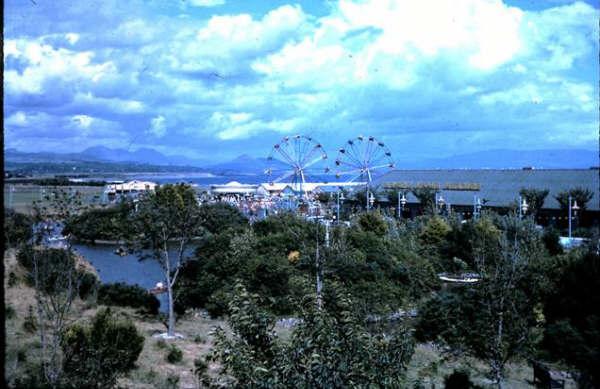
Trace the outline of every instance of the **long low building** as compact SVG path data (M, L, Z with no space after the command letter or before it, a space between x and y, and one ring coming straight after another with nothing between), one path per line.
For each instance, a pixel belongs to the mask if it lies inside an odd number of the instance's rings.
M587 210L600 211L600 181L598 169L548 169L506 170L484 169L475 170L459 169L439 170L396 170L383 175L375 180L374 184L380 187L411 188L417 186L439 187L439 192L448 203L459 205L472 205L474 196L486 201L486 206L497 207L506 207L518 200L520 190L524 188L547 189L549 193L545 200L543 209L557 209L561 207L554 197L560 192L578 187L587 189L594 194L587 206ZM418 201L411 192L406 197L409 203Z

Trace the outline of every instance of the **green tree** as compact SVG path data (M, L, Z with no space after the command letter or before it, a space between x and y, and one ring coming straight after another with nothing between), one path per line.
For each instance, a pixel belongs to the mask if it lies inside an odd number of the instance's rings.
M577 187L572 189L564 191L559 192L555 197L560 205L561 209L565 210L568 209L568 199L570 195L573 202L576 201L578 206L582 211L586 209L588 203L593 197L593 192L587 189L581 187Z
M117 378L121 375L132 369L142 350L144 342L144 338L137 330L133 323L117 319L110 309L102 309L94 317L90 326L74 325L67 329L61 345L65 358L63 362L65 375L64 384L60 387L71 388L110 388L115 386Z
M512 359L526 353L533 339L532 335L536 322L534 295L538 295L531 285L531 263L537 262L539 254L544 252L541 239L532 222L512 217L499 218L494 221L491 217L485 216L476 222L474 246L475 269L482 278L477 284L444 292L434 297L421 309L417 335L421 340L439 340L456 350L465 352L486 362L490 368L490 376L499 388L503 387L506 364Z
M199 213L202 226L206 228L211 233L215 234L231 228L236 231L243 229L248 225L248 220L239 210L239 209L231 205L223 203L216 203L214 204L204 204L200 206Z
M257 296L251 295L238 283L235 295L230 304L229 322L234 336L228 337L222 328L215 329L215 343L209 359L220 363L222 367L221 375L212 383L229 387L272 388L306 387L317 388L372 387L399 387L403 385L404 372L414 350L414 344L408 332L402 329L388 334L368 332L362 325L363 321L352 315L352 303L347 297L339 296L325 304L324 309L317 309L312 299L306 300L301 309L301 321L294 329L289 342L279 339L273 330L274 319L258 308L256 302Z
M201 215L195 192L191 186L182 184L172 185L161 186L141 197L132 216L133 229L136 233L135 241L130 242L139 254L141 259L152 259L158 262L164 273L168 299L168 318L167 333L170 338L174 336L175 319L173 287L178 279L180 270L185 262L189 259L186 252L193 239L204 234L204 229L201 225ZM175 254L171 257L169 247L170 243L175 246ZM150 250L148 254L143 250Z
M33 222L30 216L16 212L12 209L4 207L4 236L6 248L15 247L30 240L32 237L32 232Z
M423 213L428 213L432 214L435 213L436 206L435 201L436 201L435 197L437 192L437 188L425 187L416 187L410 190L417 199L418 199Z
M546 321L542 345L549 359L566 361L570 365L584 373L581 384L586 388L586 382L593 387L600 387L600 374L598 370L600 363L600 311L600 256L596 253L590 252L580 256L565 267L557 283L552 288L544 306L544 314Z
M549 193L548 189L522 188L519 192L520 196L526 201L529 207L527 212L535 217L543 206L545 199Z

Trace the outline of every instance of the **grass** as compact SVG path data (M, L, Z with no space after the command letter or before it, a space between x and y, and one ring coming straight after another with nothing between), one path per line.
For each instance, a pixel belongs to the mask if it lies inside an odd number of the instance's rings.
M18 212L29 214L32 209L32 202L43 200L43 197L51 192L56 187L22 184L12 184L10 185L4 185L4 205L13 209ZM57 189L79 191L82 195L82 199L85 205L99 205L101 200L104 188L95 186L64 186ZM46 201L42 201L42 205L46 205L50 204ZM13 189L12 194L10 190L11 186Z

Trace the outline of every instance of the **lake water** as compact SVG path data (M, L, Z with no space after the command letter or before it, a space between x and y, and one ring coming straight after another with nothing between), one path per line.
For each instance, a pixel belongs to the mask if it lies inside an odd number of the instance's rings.
M140 261L138 256L134 254L130 254L123 256L115 255L114 250L119 246L106 244L98 245L89 245L75 244L74 249L88 261L92 264L97 271L102 283L112 283L121 282L132 285L136 284L145 289L152 289L158 281L165 283L163 270L157 261L150 259ZM166 293L156 295L160 302L160 312L167 312L168 301ZM190 255L193 250L189 250Z

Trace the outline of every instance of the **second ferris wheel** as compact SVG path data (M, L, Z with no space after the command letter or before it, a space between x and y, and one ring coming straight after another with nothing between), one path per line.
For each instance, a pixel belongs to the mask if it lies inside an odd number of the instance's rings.
M394 168L394 162L390 151L384 143L371 136L359 136L347 141L344 147L340 148L335 162L336 168L336 178L342 178L348 182L364 182L366 187L366 207L369 208L369 202L374 201L369 196L369 189L375 176L389 170Z

